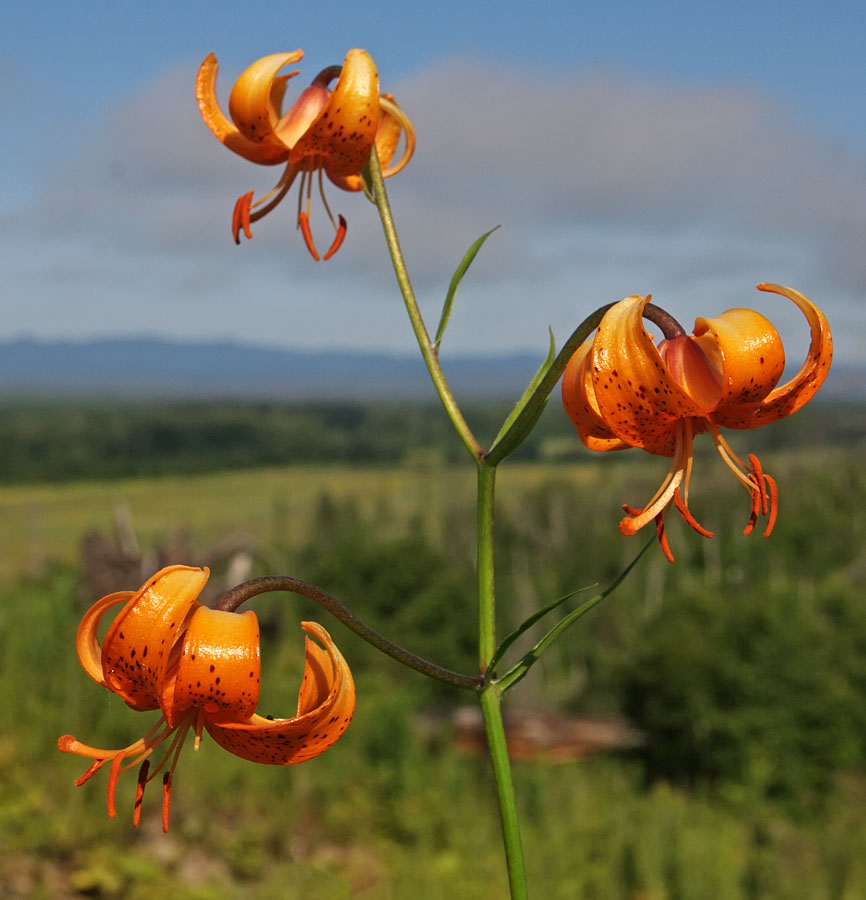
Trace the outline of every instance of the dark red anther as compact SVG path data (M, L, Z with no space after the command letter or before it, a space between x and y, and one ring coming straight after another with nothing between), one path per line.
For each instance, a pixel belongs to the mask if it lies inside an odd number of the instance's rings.
M145 760L142 764L139 770L135 797L134 801L133 822L134 827L138 827L140 820L142 802L150 765L149 760Z

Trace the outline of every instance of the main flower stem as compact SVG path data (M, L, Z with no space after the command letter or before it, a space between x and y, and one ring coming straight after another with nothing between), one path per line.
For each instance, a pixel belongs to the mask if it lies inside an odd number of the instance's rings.
M482 690L480 702L498 800L509 881L512 900L527 900L527 891L524 858L511 769L501 709L501 694L495 682L488 682ZM486 671L496 647L494 556L494 505L496 466L481 461L478 468L477 503L477 566L479 633L479 660L482 673Z
M421 353L437 392L454 428L478 466L477 526L478 605L479 621L479 660L481 672L485 672L496 648L494 570L494 493L496 464L486 462L484 451L467 424L451 391L441 367L436 346L431 340L414 294L399 242L377 155L374 147L363 173L378 208L398 283ZM481 690L480 701L498 799L510 889L512 900L524 900L528 897L523 853L510 764L501 710L501 695L495 683L491 681Z
M462 414L450 389L439 361L437 349L431 340L419 308L401 249L385 187L377 152L374 145L363 174L370 184L381 219L397 280L424 361L440 399L456 431L471 454L477 459L481 458L483 451Z
M478 466L477 489L477 575L478 597L479 639L479 657L480 671L484 674L496 648L495 609L494 552L493 540L494 532L494 510L496 467L481 461Z
M481 693L480 701L490 757L497 791L510 891L512 900L527 900L528 896L522 842L513 784L510 760L507 747L501 708L501 697L495 685L490 685Z

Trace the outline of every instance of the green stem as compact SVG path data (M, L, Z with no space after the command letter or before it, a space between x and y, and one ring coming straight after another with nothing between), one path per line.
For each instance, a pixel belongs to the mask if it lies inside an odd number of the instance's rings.
M477 569L478 591L479 643L479 660L481 672L485 673L496 648L494 560L493 536L494 530L494 506L496 467L481 462L478 467L477 492Z
M498 687L488 683L479 696L498 800L509 881L512 900L526 900L527 890L523 853L510 764L501 711L501 698ZM494 558L494 507L496 466L480 462L478 468L477 499L477 560L479 631L479 654L482 673L486 672L496 648Z
M397 279L422 356L441 401L456 431L478 465L478 530L477 543L479 631L479 660L483 675L496 649L493 533L494 493L496 466L484 460L484 451L467 424L446 380L439 361L437 348L430 338L417 303L399 243L375 147L362 174L371 191L379 212ZM509 881L512 900L527 900L525 868L510 765L501 712L499 692L495 685L488 683L479 695L499 804Z
M484 452L464 418L449 387L439 360L437 350L429 335L417 302L399 242L375 146L362 173L371 186L374 199L379 212L397 280L424 361L440 399L456 431L471 454L478 460Z
M491 685L480 694L480 701L499 804L500 813L510 890L512 900L525 900L528 896L521 835L517 814L510 762L501 712L501 697L495 686Z
M407 666L428 676L458 687L479 690L483 679L479 676L470 676L448 670L412 653L391 641L367 625L327 592L308 582L288 576L273 575L251 579L223 594L218 600L214 608L219 610L233 612L244 602L257 595L279 591L295 593L306 597L317 603L356 634L376 648Z

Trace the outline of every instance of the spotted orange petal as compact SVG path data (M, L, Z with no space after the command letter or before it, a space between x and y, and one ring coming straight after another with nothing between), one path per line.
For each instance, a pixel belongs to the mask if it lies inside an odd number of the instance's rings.
M589 449L600 452L627 448L631 446L614 435L606 425L599 412L589 368L590 354L593 342L592 337L581 345L571 358L563 374L561 388L563 404L567 414L577 429L580 439Z
M175 565L162 569L131 596L108 630L101 650L101 662L105 686L122 697L128 705L137 710L155 709L159 706L158 698L174 646L209 576L209 570Z
M748 429L758 427L788 416L800 408L811 399L823 383L829 370L833 354L832 335L826 318L820 309L799 292L791 288L769 283L758 284L759 290L780 294L793 301L803 312L810 326L811 342L807 357L797 375L783 385L772 389L761 397L722 405L709 417L718 425L735 429Z
M728 310L714 318L697 318L694 329L695 341L704 351L720 374L720 391L716 408L735 406L750 407L768 395L781 378L785 364L785 354L781 339L773 325L762 315L754 310L738 308Z
M605 313L593 342L590 358L591 374L599 415L613 434L625 443L659 455L672 456L675 448L675 427L680 418L703 415L701 408L671 376L658 350L642 325L642 314L651 297L631 296L614 305Z
M281 102L285 89L285 79L298 73L280 77L278 73L286 66L299 61L304 54L299 50L294 52L273 54L259 59L244 71L233 86L229 99L229 109L231 117L241 134L249 140L273 148L275 152L287 150L285 143L278 138L275 131L281 117Z
M297 141L290 151L289 161L294 163L312 157L322 160L327 173L336 177L358 174L367 160L375 140L379 121L379 88L377 70L371 57L365 50L353 49L346 55L339 78L328 102L307 130Z
M205 727L214 740L229 752L254 762L282 765L295 764L317 756L330 747L346 729L353 715L355 703L354 683L347 664L326 630L315 622L303 622L302 627L322 645L307 637L305 672L299 694L297 715L288 719L271 719L254 714L247 722L206 722Z
M391 95L386 94L379 97L380 114L375 141L376 150L382 170L383 177L387 178L400 172L410 161L415 149L415 134L413 125ZM338 176L332 172L328 172L329 179L341 189L349 191L358 191L362 189L362 182L359 175ZM402 135L404 139L403 151L398 161L391 163Z
M198 606L190 619L184 635L176 671L163 687L159 701L168 726L176 727L190 708L201 710L209 720L218 721L228 718L235 721L249 718L255 711L258 702L260 683L260 645L258 621L254 612L234 613Z
M202 63L196 76L196 97L200 113L205 123L218 140L237 154L255 163L266 165L280 164L288 159L288 149L272 135L272 128L265 129L259 137L250 126L259 119L261 98L256 93L248 100L238 95L234 100L244 127L243 131L222 112L216 96L216 82L219 62L214 54L210 54ZM273 74L264 101L269 113L264 117L269 123L271 110L279 107L285 87L286 77ZM284 65L301 58L302 51L277 55L285 60ZM249 88L261 86L255 78L248 78Z

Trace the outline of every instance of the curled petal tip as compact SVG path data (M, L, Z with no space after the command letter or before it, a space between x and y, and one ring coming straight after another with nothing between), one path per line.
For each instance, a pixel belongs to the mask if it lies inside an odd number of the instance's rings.
M252 162L264 165L271 165L285 161L289 150L274 138L263 135L264 140L252 140L239 129L236 123L224 114L219 104L216 94L216 82L219 68L216 56L212 52L205 59L200 66L196 76L195 91L198 107L204 122L214 136L229 149Z

